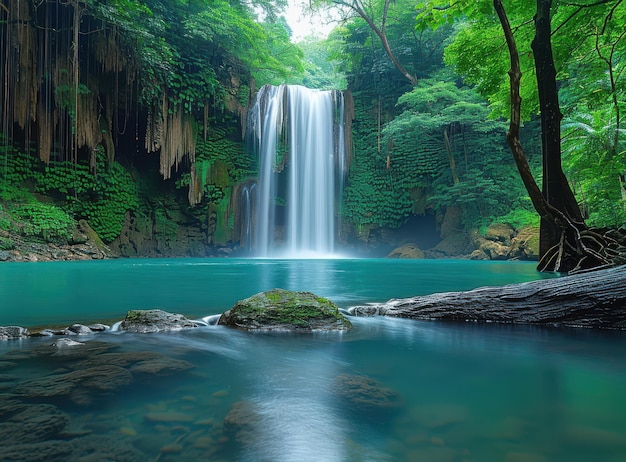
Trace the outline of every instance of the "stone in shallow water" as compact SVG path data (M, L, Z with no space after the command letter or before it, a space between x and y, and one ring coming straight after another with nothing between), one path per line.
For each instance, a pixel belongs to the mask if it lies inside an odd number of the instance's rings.
M469 417L469 413L466 407L453 404L441 403L434 403L413 408L414 417L419 425L431 429L440 429L448 426L462 423L468 421Z
M143 361L131 366L130 371L135 375L170 376L194 368L193 364L187 361L163 357L161 358L147 361Z
M72 460L90 462L108 462L112 461L119 462L144 462L153 459L146 456L146 455L130 445L129 442L118 437L111 437L100 435L90 435L85 437L72 440L72 444L74 448L73 456Z
M79 405L90 405L94 398L110 394L129 384L133 381L132 374L125 369L110 365L103 365L82 370L78 370L66 373L54 374L22 382L16 386L15 392L19 395L29 398L35 398L54 397L67 399Z
M70 326L66 329L73 333L79 335L88 335L93 334L93 331L87 326L80 324L74 324Z
M159 452L162 453L166 454L179 453L183 451L183 446L179 444L175 443L174 443L161 447Z
M350 321L340 313L336 305L329 300L307 292L296 292L280 289L269 290L240 301L222 315L217 323L245 330L280 330L304 332L319 331L346 331L352 327Z
M12 415L24 411L27 405L7 394L0 394L0 417L3 421Z
M17 366L17 363L13 362L5 361L0 361L0 371L11 369Z
M33 405L25 405L17 412L7 418L4 422L0 423L0 441L7 442L14 444L25 444L36 443L47 440L57 439L61 433L69 423L69 419L67 415L60 411L55 406L47 404L37 404Z
M373 417L378 417L382 414L397 410L402 406L402 401L399 394L395 391L382 385L372 378L360 375L343 374L336 377L333 383L332 392L351 408L360 412L367 413L371 413Z
M37 462L46 461L44 462L68 461L73 450L72 444L66 441L53 440L27 444L3 444L0 448L0 460L7 462Z
M62 338L51 344L53 346L57 348L61 348L79 346L84 345L84 343L73 340L69 338Z
M165 412L161 413L149 413L144 415L144 420L151 423L170 423L193 422L195 418L190 414L183 413L179 412Z
M27 337L30 335L28 329L18 326L10 326L4 327L0 326L0 341L4 341L13 339L17 339Z
M234 403L225 418L223 424L224 435L228 438L234 438L239 444L248 445L254 440L257 429L260 422L260 417L254 404L247 401L239 401Z
M119 327L120 330L137 333L151 333L163 331L171 331L194 328L198 326L195 323L184 316L180 314L170 313L157 309L152 310L133 310L129 311Z

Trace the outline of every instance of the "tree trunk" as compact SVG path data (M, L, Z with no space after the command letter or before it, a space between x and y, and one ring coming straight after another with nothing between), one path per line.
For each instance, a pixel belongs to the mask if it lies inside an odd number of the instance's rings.
M602 270L562 277L508 285L501 287L485 287L463 292L450 292L410 298L392 300L380 305L361 307L355 307L350 310L355 315L381 315L424 320L439 320L510 323L607 328L626 330L626 265Z
M551 0L537 0L536 36L532 44L534 51L542 121L543 169L543 193L539 188L532 174L519 138L521 103L519 88L521 75L519 56L514 36L501 0L494 0L494 6L503 30L510 56L511 66L509 72L510 82L511 116L507 138L522 179L533 204L541 218L540 259L538 267L540 271L574 272L592 268L606 267L619 264L616 259L619 254L617 241L587 228L561 166L560 124L561 116L558 100L555 71L550 41L550 14Z
M541 117L543 158L543 182L542 186L543 194L548 203L565 214L569 219L580 223L584 221L576 200L562 169L561 160L561 116L556 79L556 73L551 44L551 13L552 0L537 0L537 8L535 18L535 25L536 35L531 45L535 63ZM542 218L541 224L540 257L544 256L548 250L558 244L561 238L562 228L550 220Z

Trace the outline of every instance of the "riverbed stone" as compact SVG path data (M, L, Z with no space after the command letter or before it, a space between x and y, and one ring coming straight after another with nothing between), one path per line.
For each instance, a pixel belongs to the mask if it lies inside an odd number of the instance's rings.
M35 443L47 440L57 439L62 432L67 426L69 422L69 417L55 406L48 404L36 404L24 406L0 424L0 441L16 444Z
M217 323L245 330L275 330L304 332L321 331L345 331L352 327L350 321L340 313L338 307L331 301L308 292L297 292L280 289L269 290L240 301L229 310L223 313Z
M17 363L9 361L0 361L0 371L11 369L17 366Z
M110 326L105 324L99 323L94 323L96 324L91 324L87 326L92 332L103 332L109 330L110 330Z
M136 333L153 333L163 331L173 331L194 328L198 325L181 314L171 313L158 309L150 310L130 310L118 328L124 331Z
M224 436L229 439L233 439L244 446L250 444L253 440L258 431L258 426L260 425L261 419L255 404L248 401L239 401L234 403L224 419L223 426Z
M127 439L118 437L111 437L103 435L89 435L81 438L76 438L72 440L73 452L73 460L84 462L107 462L111 461L120 462L144 462L148 460L156 460L149 457L144 453L133 447Z
M132 374L124 368L110 365L102 365L96 367L64 373L53 374L21 382L15 387L15 393L28 399L51 398L57 398L66 399L79 405L91 405L95 398L109 395L130 384L133 380Z
M386 258L395 259L424 259L425 255L423 251L415 244L409 243L396 248L386 256Z
M28 329L18 326L8 326L4 327L0 326L0 341L3 341L22 338L30 336Z
M25 444L10 444L0 446L0 460L7 462L39 462L43 461L50 462L63 462L69 460L73 450L72 444L66 441L54 440Z
M73 324L66 329L73 333L79 335L88 335L93 334L93 331L87 326L80 324Z
M161 357L160 358L146 361L139 362L130 367L130 372L135 376L157 376L162 377L176 375L180 373L191 369L195 367L193 364L187 361L173 358Z
M79 342L69 338L61 338L50 345L57 348L62 348L80 346L86 345L82 342Z
M361 413L371 418L377 418L396 411L402 407L402 401L400 395L394 390L384 386L374 379L363 375L346 374L342 374L336 377L332 385L332 393L350 408Z

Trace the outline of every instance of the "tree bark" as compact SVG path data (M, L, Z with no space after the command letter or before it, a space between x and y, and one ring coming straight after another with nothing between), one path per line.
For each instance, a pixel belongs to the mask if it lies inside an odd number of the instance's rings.
M606 328L626 330L626 265L607 269L550 279L546 279L497 287L485 287L463 292L450 292L403 299L395 299L379 305L363 307L355 307L350 310L357 315L381 315L422 320L439 320L531 324L582 327Z
M516 42L501 0L494 0L494 6L503 30L510 56L511 66L509 71L510 83L511 117L507 138L522 179L535 209L541 217L540 260L538 267L540 271L574 272L596 267L600 268L617 264L615 260L617 242L587 228L581 215L579 207L562 170L561 161L560 126L561 115L559 107L555 70L550 41L550 16L551 0L537 0L537 13L535 17L536 35L532 45L534 51L542 121L543 169L543 191L540 191L531 171L519 138L521 104L520 87L521 72Z
M542 134L543 168L543 182L542 186L543 194L548 203L565 214L569 219L579 223L583 223L583 218L574 195L563 172L561 162L561 116L556 79L556 72L551 44L551 14L552 0L537 0L537 6L535 18L535 29L536 33L531 45L534 57L540 107ZM561 238L562 228L552 221L542 217L541 226L540 257L546 254L549 249L558 244Z
M511 66L508 72L510 80L510 96L511 108L509 129L507 133L507 141L511 149L518 171L535 209L539 213L540 217L548 217L549 213L546 201L532 173L524 151L522 147L519 135L521 123L521 101L520 90L521 70L518 51L511 27L503 7L501 0L494 0L494 7L501 23L509 51Z

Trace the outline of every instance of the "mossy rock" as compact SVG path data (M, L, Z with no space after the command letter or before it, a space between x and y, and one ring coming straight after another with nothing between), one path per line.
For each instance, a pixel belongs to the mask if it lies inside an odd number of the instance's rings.
M424 259L425 255L423 251L415 244L409 243L410 244L405 244L395 249L386 256L386 258L395 259Z
M297 292L280 289L273 289L242 300L221 316L218 323L245 330L278 330L306 332L315 331L345 331L352 327L350 321L340 313L338 307L331 301L308 292Z
M120 330L137 333L150 333L164 331L175 331L185 329L194 328L198 325L181 314L171 313L158 309L150 310L132 310L128 311L126 316L119 327Z
M512 240L511 245L511 257L526 260L539 260L539 250L540 232L539 227L531 226L527 226L520 229L517 234Z

